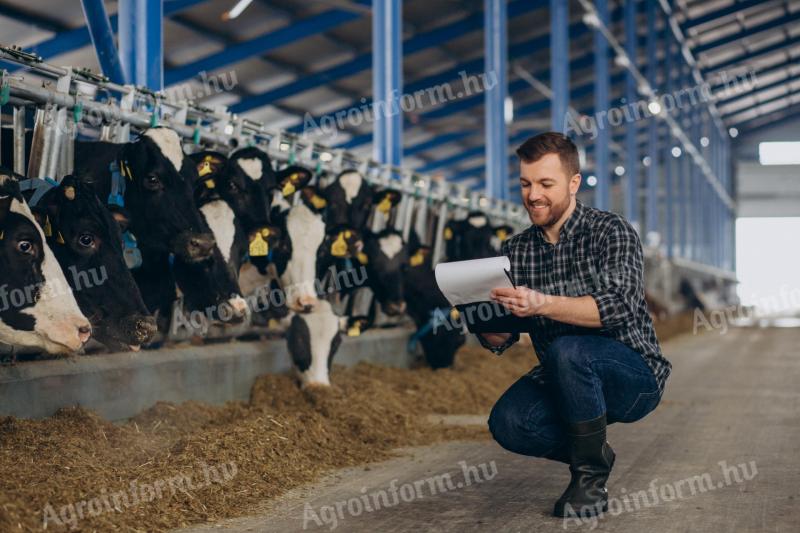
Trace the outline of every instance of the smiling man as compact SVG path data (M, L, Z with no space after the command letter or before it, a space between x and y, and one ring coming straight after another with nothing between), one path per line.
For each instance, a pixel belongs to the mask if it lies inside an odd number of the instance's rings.
M529 333L541 364L513 384L499 399L490 414L489 427L497 443L512 452L560 461L570 465L571 482L554 506L554 516L592 516L608 509L606 483L616 456L606 439L606 424L616 422L635 422L651 412L659 402L672 366L662 355L644 299L642 246L634 228L619 215L585 206L575 198L581 182L578 153L573 141L559 133L548 132L529 139L519 147L521 196L533 226L503 242L502 255L509 256L517 289L496 288L491 296L518 317L530 317ZM498 355L520 339L516 333L485 333L477 336L482 345Z

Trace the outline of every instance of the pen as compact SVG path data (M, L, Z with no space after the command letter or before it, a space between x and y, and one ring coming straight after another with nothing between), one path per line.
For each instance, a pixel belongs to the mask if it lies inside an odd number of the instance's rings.
M517 288L508 270L503 269L505 273L512 285L515 289Z

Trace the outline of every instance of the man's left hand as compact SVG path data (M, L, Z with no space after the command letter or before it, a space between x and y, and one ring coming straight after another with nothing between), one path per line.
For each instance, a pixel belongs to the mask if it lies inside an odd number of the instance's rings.
M497 288L492 290L491 295L492 299L498 302L508 309L514 315L520 317L530 317L544 314L544 307L547 302L547 295L525 287L518 287L516 288Z

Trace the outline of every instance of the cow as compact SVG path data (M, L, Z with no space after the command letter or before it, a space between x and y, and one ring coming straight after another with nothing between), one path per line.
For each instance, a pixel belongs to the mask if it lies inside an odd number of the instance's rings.
M157 333L155 319L149 315L123 254L123 239L118 225L108 208L99 200L91 188L70 175L65 177L59 185L46 192L37 203L33 211L44 230L47 241L63 270L72 274L67 277L82 312L90 319L94 339L113 351L137 350Z
M451 306L437 285L433 268L431 247L414 244L409 259L409 266L405 274L405 291L408 313L414 321L418 331L412 336L411 347L417 342L421 344L426 361L434 369L452 367L457 350L465 343L465 337L461 329L451 326L455 321L447 319ZM415 244L415 239L410 240Z
M492 238L497 238L487 216L479 211L470 211L464 220L451 220L446 224L444 232L446 257L450 261L459 261L491 257L497 255L497 251L492 247Z
M118 145L100 142L76 142L75 174L82 181L92 184L101 200L124 207L125 216L118 214L117 218L126 228L138 256L132 270L148 309L160 312L160 327L164 327L176 297L175 284L181 290L186 307L191 311L212 312L214 316L223 307L228 307L236 318L245 316L247 307L206 223L193 201L192 188L197 171L192 161L185 157L178 135L171 129L159 127L145 130L136 141Z
M364 264L367 274L367 284L373 292L383 311L389 316L397 316L403 314L406 309L404 290L404 277L409 261L408 247L399 231L392 229L385 229L376 234L368 233L364 238L364 249L363 254L357 254L357 259Z
M286 335L288 348L296 371L302 387L315 386L330 386L329 374L333 358L342 342L340 330L344 321L334 313L329 302L322 300L310 312L293 314Z
M91 336L91 323L81 311L55 256L46 241L45 235L22 196L18 181L9 170L0 169L0 269L3 273L3 282L0 286L0 342L19 347L39 349L54 354L67 354L79 351Z

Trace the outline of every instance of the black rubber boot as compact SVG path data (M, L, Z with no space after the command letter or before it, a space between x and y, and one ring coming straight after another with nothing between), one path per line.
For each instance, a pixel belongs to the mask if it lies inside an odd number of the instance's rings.
M555 505L553 515L559 517L591 517L606 511L608 506L606 484L615 460L615 454L606 440L606 416L602 415L596 419L569 425L570 449L570 471L572 476L570 484Z

